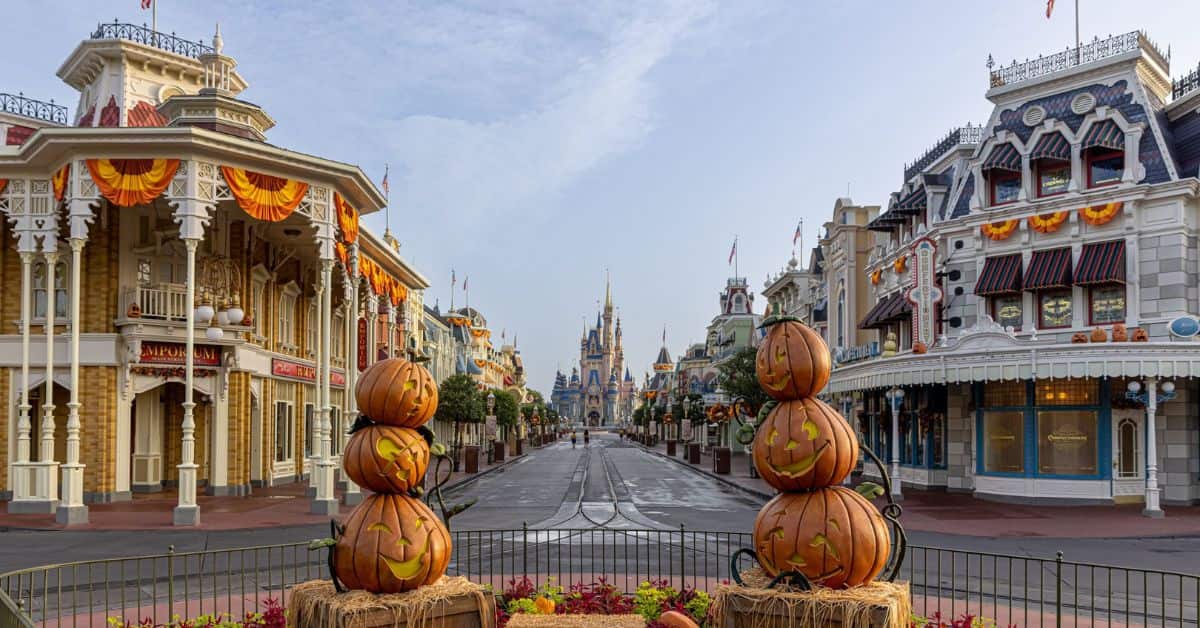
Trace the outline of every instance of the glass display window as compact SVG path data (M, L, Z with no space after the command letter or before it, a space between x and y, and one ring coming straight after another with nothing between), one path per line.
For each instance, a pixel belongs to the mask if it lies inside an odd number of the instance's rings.
M1093 475L1097 473L1098 455L1097 439L1098 425L1098 413L1091 410L1041 410L1037 414L1038 436L1038 473L1049 475Z

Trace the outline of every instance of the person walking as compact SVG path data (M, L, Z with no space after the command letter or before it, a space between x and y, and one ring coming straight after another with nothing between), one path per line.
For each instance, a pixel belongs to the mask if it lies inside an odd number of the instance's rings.
M572 445L572 449L576 447L576 432L573 430L571 433L570 440Z
M590 441L590 437L589 432L586 428L584 431L584 442L586 447L589 443Z

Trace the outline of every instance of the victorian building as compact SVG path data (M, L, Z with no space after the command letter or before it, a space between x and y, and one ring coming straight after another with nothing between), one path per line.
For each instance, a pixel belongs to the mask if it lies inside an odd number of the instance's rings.
M57 75L80 94L76 110L6 96L0 127L6 141L0 147L0 291L0 319L18 322L0 331L0 434L4 435L0 481L9 512L56 514L62 524L86 523L88 503L128 500L134 492L177 491L176 524L195 525L201 520L196 494L230 495L281 482L308 481L316 513L336 512L337 455L356 412L352 389L358 372L379 358L403 353L421 319L420 291L428 284L393 248L358 226L359 215L383 210L385 197L358 167L270 145L266 134L275 123L263 109L238 97L248 84L223 48L219 31L208 46L125 24L104 24L69 55ZM353 502L358 490L350 483L346 498Z
M1065 503L1141 502L1149 515L1162 515L1161 504L1200 502L1200 430L1193 411L1199 395L1200 345L1196 344L1200 298L1197 240L1200 230L1200 83L1196 72L1174 83L1169 76L1169 57L1137 31L1101 40L1033 61L989 70L991 114L984 126L957 128L904 170L903 185L868 227L882 237L858 272L869 281L869 310L860 314L859 327L877 334L881 356L837 364L827 392L853 410L864 439L909 487L963 491L987 498Z
M615 425L627 423L632 414L635 392L635 383L624 361L621 323L619 317L615 317L610 285L606 284L603 312L598 313L595 326L585 330L581 338L579 364L573 368L569 380L562 372L557 372L550 402L556 411L570 422L578 422L593 426Z

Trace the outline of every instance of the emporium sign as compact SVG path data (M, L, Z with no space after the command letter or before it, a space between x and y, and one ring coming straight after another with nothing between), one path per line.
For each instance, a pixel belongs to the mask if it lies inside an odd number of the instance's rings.
M834 361L839 364L849 363L876 357L880 354L879 344L876 340L872 342L847 348L837 348L834 353Z
M367 322L365 318L360 317L358 320L357 339L357 355L358 367L360 371L365 370L368 365L368 351L367 328Z
M316 382L316 367L312 364L278 358L272 358L272 376L308 382ZM331 370L330 377L330 385L345 387L345 377L343 373Z
M142 341L140 351L139 362L143 364L168 365L175 365L182 366L186 365L186 345L181 343L175 343L151 341ZM194 345L193 358L194 366L215 367L220 365L221 348L213 345Z
M937 284L935 267L937 248L935 243L929 237L922 237L913 246L912 253L915 260L912 266L912 275L914 287L907 294L908 301L913 304L913 341L923 343L930 347L934 344L936 331L935 318L936 307L942 300L942 291Z

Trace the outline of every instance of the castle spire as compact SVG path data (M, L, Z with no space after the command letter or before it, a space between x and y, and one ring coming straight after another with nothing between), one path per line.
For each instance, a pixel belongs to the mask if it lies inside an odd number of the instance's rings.
M612 302L611 293L611 280L607 270L606 271L606 285L605 308L607 310L611 310L613 306Z

